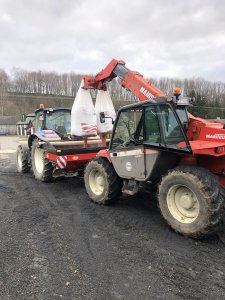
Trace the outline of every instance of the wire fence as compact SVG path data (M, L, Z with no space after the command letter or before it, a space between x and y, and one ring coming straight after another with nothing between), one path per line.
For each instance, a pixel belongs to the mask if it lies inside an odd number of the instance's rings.
M188 109L189 112L198 117L209 119L221 119L225 120L225 108L212 107L194 106L193 106Z

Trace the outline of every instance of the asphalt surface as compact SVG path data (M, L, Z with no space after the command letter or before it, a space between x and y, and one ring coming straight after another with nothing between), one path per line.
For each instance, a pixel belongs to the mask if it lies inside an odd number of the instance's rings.
M148 193L142 193L135 197L123 196L116 205L107 207L100 206L90 202L86 194L82 179L75 178L67 179L61 179L49 184L38 182L29 174L20 175L16 172L15 159L16 138L0 137L0 300L11 299L111 299L225 299L225 233L200 241L185 238L173 232L162 219L155 203L155 195Z

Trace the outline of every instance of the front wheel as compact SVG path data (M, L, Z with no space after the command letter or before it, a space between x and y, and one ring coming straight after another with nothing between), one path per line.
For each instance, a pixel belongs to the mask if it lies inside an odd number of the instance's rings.
M93 202L106 205L116 202L121 194L122 188L122 181L116 173L111 163L104 158L99 157L94 159L88 163L85 170L84 179L86 190L89 196Z
M222 223L224 215L224 191L222 186L218 182L217 178L207 170L199 167L182 166L170 171L162 180L159 186L158 197L158 201L159 207L163 216L171 227L176 231L186 236L198 238L215 233L219 228Z
M40 148L39 147L38 143L38 139L35 139L32 144L31 151L31 160L32 170L35 178L39 180L44 182L48 182L53 180L53 166L51 162L47 159L44 156L44 151Z

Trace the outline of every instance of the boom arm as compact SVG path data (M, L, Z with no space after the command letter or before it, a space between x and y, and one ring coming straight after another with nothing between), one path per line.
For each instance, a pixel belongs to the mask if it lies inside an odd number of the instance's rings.
M129 70L125 65L125 61L113 59L104 69L93 77L91 76L83 76L84 84L84 88L87 89L92 88L96 89L100 89L107 90L106 83L110 81L115 77L119 77L121 80L120 84L127 89L137 96L140 101L145 101L145 100L159 97L163 97L168 96L150 82L143 78L143 75L137 72Z

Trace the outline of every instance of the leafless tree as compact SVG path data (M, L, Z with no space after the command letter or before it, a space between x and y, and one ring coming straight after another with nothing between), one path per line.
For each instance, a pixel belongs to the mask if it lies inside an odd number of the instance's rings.
M46 95L69 96L75 97L81 82L82 74L72 73L65 73L49 72L40 70L38 71L27 71L22 69L14 68L10 80L6 77L10 84L8 88L9 91L24 94L39 94ZM212 106L219 109L223 109L225 106L225 82L212 82L199 78L182 79L165 77L158 79L153 78L147 79L169 95L172 95L173 88L177 86L181 87L185 96L195 96L197 100L197 104L201 106ZM115 79L108 84L108 89L114 102L117 102L117 106L124 101L131 102L137 101L136 96L121 86L118 79ZM95 99L96 94L93 90L92 92Z
M8 89L9 78L7 74L4 70L0 69L0 109L2 117L4 114L5 107L7 99L7 95Z

